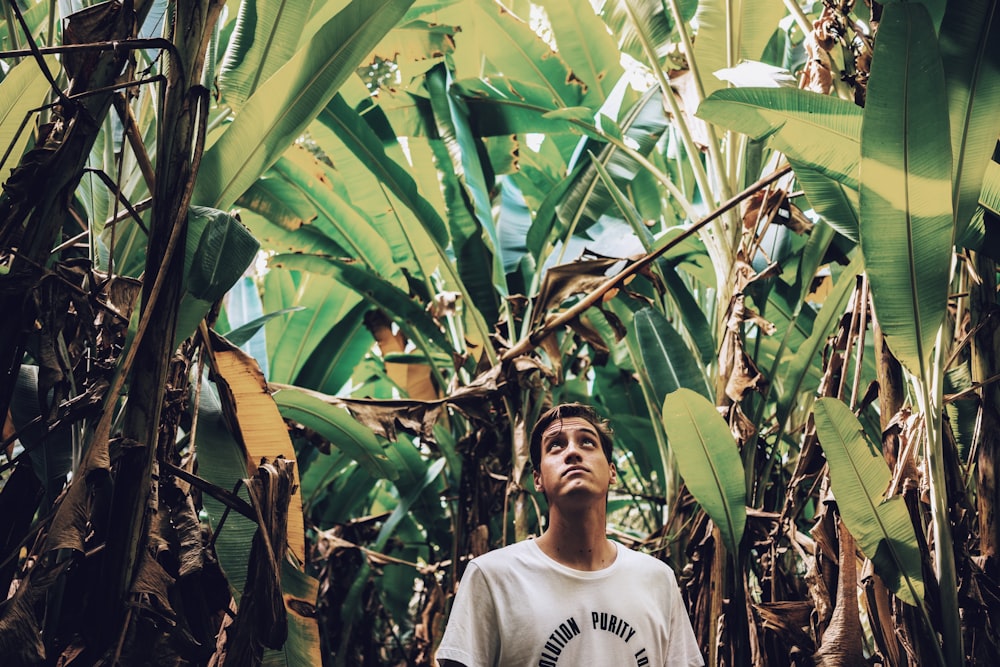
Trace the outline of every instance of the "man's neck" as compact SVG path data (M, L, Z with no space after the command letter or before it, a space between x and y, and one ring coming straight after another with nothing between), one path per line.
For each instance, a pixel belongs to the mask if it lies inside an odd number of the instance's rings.
M604 512L568 516L553 510L549 518L549 524L543 535L536 540L538 545L547 556L568 567L584 571L596 571L610 566L614 561L618 551L613 543L608 540L606 534L606 516Z

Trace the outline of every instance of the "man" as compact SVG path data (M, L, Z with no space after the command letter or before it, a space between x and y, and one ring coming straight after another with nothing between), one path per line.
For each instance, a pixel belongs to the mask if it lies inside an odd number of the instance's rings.
M611 431L592 408L579 404L563 404L544 413L533 428L530 445L535 487L542 491L549 504L549 522L542 536L496 550L471 560L463 576L437 656L441 667L556 667L695 666L704 664L672 570L664 563L648 555L630 550L606 537L606 509L609 487L616 483L617 473L613 462Z

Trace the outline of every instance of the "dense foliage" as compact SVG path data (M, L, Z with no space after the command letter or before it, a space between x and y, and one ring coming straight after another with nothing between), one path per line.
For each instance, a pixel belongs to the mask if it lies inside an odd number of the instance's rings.
M610 0L606 2L454 0L5 2L0 24L0 299L8 323L0 329L5 460L0 470L0 654L4 665L429 665L467 559L544 529L544 498L532 488L526 436L538 412L556 401L587 401L612 419L620 479L609 500L610 536L667 561L677 570L707 665L987 665L1000 658L997 468L1000 414L995 227L1000 208L1000 21L990 0L874 4L698 0Z

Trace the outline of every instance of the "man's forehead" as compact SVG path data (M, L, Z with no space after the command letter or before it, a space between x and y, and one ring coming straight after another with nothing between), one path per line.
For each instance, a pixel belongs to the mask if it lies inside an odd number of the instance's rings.
M542 435L543 440L555 437L564 432L579 431L585 431L597 436L598 432L595 426L587 420L581 417L573 417L557 418L552 422L543 430Z

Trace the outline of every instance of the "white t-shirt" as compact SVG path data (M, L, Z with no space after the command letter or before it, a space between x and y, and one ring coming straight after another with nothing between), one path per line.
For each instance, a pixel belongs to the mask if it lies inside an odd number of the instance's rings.
M611 566L597 571L577 571L552 560L530 539L483 555L470 562L461 581L437 658L456 661L470 667L651 667L699 666L704 664L672 569L661 561L614 542L619 553Z

